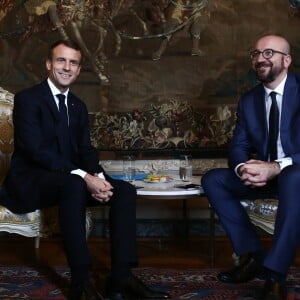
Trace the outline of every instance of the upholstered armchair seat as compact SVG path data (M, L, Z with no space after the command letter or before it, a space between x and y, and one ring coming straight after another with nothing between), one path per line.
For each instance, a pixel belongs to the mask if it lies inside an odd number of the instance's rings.
M17 233L20 231L23 235L30 236L35 236L40 226L40 211L30 212L32 213L21 214L17 214L13 213L9 210L3 206L0 206L0 218L1 226L4 230L6 223L7 225L6 231L12 233ZM22 225L21 227L19 226Z
M274 234L274 226L277 212L278 204L278 200L274 199L259 199L255 200L248 200L242 201L242 203L248 214L253 224L258 227L270 234Z
M29 237L35 237L35 248L39 248L40 229L41 223L41 214L39 210L37 210L34 212L23 214L15 214L13 213L5 207L0 205L0 231L4 231L10 233L17 234Z

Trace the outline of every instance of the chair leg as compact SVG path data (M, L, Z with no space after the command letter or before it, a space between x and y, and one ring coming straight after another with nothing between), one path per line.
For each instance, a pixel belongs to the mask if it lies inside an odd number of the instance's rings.
M239 256L234 252L233 251L232 257L234 265L235 266L239 266L240 264L240 256Z
M35 239L35 249L39 249L40 243L40 236L36 236Z

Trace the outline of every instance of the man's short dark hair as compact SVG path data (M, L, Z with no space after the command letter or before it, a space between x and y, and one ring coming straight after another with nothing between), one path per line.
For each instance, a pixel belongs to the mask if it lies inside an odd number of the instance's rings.
M48 59L51 60L52 60L53 56L53 49L57 47L59 45L63 45L65 46L73 49L80 52L81 54L81 49L79 45L74 41L70 40L58 40L52 44L49 48L48 55Z

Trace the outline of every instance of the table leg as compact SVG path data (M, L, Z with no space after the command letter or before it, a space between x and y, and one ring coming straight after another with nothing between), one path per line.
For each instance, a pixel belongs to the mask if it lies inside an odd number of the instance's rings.
M189 223L187 209L187 199L182 199L182 215L183 227L183 231L184 237L188 237L189 235Z
M210 250L211 266L214 267L215 263L215 213L213 208L209 205L210 214L209 231L210 246Z

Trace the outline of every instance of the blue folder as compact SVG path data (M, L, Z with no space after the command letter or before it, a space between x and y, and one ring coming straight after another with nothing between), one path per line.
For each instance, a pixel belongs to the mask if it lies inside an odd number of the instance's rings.
M135 176L135 180L144 180L147 176L147 174L143 173L137 173ZM111 178L112 177L114 179L120 180L124 180L124 175L122 174L109 174Z

